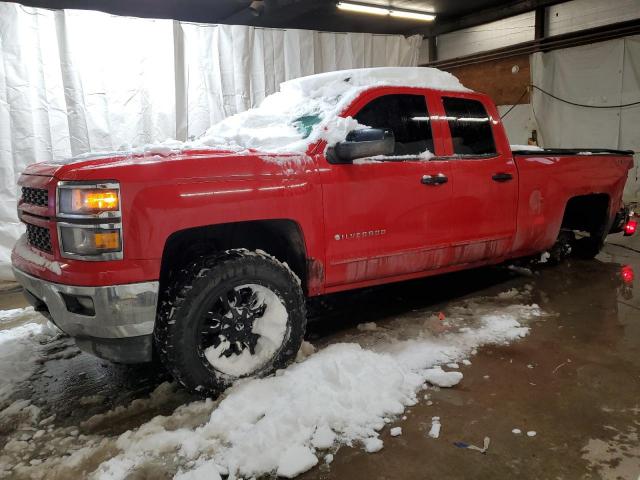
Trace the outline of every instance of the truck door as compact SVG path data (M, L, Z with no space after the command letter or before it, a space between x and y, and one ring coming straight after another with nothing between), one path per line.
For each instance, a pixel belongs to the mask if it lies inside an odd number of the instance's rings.
M441 148L434 139L441 140L441 135L434 135L425 95L415 93L416 89L396 89L393 94L383 88L368 93L352 105L346 113L362 124L375 128L385 128L394 131L396 143L394 155L387 157L357 160L350 164L331 164L324 156L320 159L323 190L326 250L326 282L328 287L345 284L380 280L388 277L438 268L449 263L448 242L451 193L449 161L427 161L424 152L433 152ZM428 180L437 176L439 180L435 183Z
M517 169L495 108L491 105L483 103L479 99L462 96L442 96L442 106L445 149L451 162L452 208L451 217L452 264L463 264L500 257L508 253L514 238L516 227L518 184Z

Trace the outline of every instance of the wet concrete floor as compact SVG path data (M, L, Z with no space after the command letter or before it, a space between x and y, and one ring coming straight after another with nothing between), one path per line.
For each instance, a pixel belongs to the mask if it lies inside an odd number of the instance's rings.
M560 266L537 269L531 277L500 268L482 269L331 296L310 304L312 322L307 339L319 347L342 340L358 323L375 321L379 325L422 308L437 310L453 300L484 295L493 295L511 288L522 289L527 284L534 285L532 299L552 315L533 325L529 336L508 346L482 348L463 371L465 379L455 388L429 391L430 397L406 411L407 418L393 423L402 427L402 436L391 438L387 429L380 435L386 447L377 454L366 454L358 446L340 448L330 466L321 466L299 477L305 479L383 479L478 478L639 479L640 467L640 237L629 240L616 236L595 261L571 260ZM116 366L82 353L74 354L47 362L24 389L15 393L15 398L29 398L44 410L42 416L56 412L58 424L78 425L93 415L146 396L168 377L150 366ZM170 413L176 406L196 398L180 391L166 401L99 427L103 435L116 435L137 426L156 415ZM0 309L24 306L15 292L0 292ZM491 438L486 454L454 445L454 441L482 446L484 437ZM442 428L439 439L427 436L434 415L440 417ZM102 401L90 404L79 400L97 394Z

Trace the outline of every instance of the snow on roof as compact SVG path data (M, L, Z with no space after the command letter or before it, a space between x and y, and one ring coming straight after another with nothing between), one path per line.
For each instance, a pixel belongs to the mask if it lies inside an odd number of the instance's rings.
M379 67L344 70L317 74L286 81L280 85L281 91L298 90L306 96L315 96L319 92L324 92L328 90L335 90L335 85L341 83L346 86L353 87L400 86L405 87L428 88L440 90L469 92L454 75L435 68L427 67Z
M280 91L266 97L260 106L227 118L214 125L196 142L197 146L221 147L232 150L253 149L274 153L293 152L304 153L310 144L322 138L331 146L344 139L351 130L364 127L351 118L340 118L340 114L359 94L368 89L385 86L428 88L451 91L469 91L451 74L434 68L420 67L384 67L347 70L318 74L292 80L282 83Z

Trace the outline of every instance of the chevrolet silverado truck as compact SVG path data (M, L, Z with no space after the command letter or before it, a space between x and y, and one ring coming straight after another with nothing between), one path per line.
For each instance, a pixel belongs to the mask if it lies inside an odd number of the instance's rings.
M344 70L285 82L280 90L256 108L221 121L199 140L167 148L152 147L131 152L87 155L64 161L47 161L30 165L20 177L19 217L27 229L11 253L14 272L31 304L76 341L79 347L100 357L122 363L148 362L157 355L174 377L191 390L214 395L239 378L268 375L293 360L301 344L306 326L305 300L309 297L500 263L549 251L554 259L572 253L595 257L609 232L633 233L636 223L622 204L622 190L633 162L632 151L535 149L512 151L498 113L489 96L464 89L451 75L429 68Z

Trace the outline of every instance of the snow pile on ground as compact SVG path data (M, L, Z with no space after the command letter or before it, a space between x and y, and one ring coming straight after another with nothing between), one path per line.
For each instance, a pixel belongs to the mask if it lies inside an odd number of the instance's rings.
M29 378L39 365L39 360L43 359L42 344L48 342L60 332L45 322L41 314L34 311L32 307L22 309L4 310L0 312L0 404L2 404L11 396L17 385Z
M0 424L19 425L0 454L0 476L21 479L67 478L120 479L171 472L180 480L216 479L226 475L231 479L274 474L291 478L322 462L328 465L341 445L352 445L373 454L386 446L378 433L394 420L401 417L405 408L416 403L430 385L453 386L464 378L459 368L449 372L447 365L464 362L480 345L510 342L528 334L527 322L544 314L536 305L525 305L528 294L510 291L506 294L457 302L441 312L417 310L372 328L374 324L339 335L346 341L317 348L306 342L297 362L269 378L244 380L229 389L219 401L198 401L178 407L170 416L158 416L117 437L104 436L105 425L127 423L175 394L176 385L165 383L157 387L151 396L94 416L75 426L58 426L54 417L40 419L41 411L29 402L16 402L0 414ZM440 418L432 421L433 434L440 433ZM403 432L396 427L391 435L399 435ZM38 352L26 344L31 355ZM6 318L23 315L11 313ZM24 358L25 366L32 360Z
M231 478L258 476L275 472L282 476L292 477L314 466L323 451L341 445L360 445L368 452L379 451L384 445L377 433L385 426L385 418L401 415L405 408L416 403L418 392L427 386L425 382L452 386L462 378L461 372L445 372L436 365L462 360L478 347L485 344L510 342L526 335L529 328L521 323L543 314L536 305L483 306L477 303L468 303L458 308L460 312L469 309L482 312L474 321L456 322L456 315L446 315L451 326L444 334L434 335L425 330L415 338L381 342L379 337L374 348L365 348L352 342L331 345L269 378L243 381L230 389L214 409L208 422L196 428L185 428L176 418L188 417L190 408L200 408L195 404L178 409L172 416L155 418L135 431L129 431L118 438L115 445L121 453L101 465L93 475L98 479L122 479L153 458L176 455L185 470L216 471ZM358 335L377 335L381 333L359 331Z

